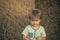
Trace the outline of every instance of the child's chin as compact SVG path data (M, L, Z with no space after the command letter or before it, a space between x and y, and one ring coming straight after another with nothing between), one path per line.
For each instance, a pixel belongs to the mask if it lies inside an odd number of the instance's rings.
M35 24L36 25L31 25L34 26L39 26Z

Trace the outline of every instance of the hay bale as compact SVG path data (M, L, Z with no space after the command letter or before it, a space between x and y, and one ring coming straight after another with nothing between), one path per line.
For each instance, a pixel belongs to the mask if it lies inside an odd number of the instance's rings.
M0 0L0 20L1 18L0 23L0 40L22 40L22 36L21 33L24 28L28 23L27 24L28 21L26 16L27 16L29 10L33 8L34 8L34 0Z

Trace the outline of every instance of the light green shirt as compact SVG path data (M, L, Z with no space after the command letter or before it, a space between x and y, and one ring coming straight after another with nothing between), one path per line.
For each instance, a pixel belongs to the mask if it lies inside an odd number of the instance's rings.
M22 34L27 36L31 39L29 40L36 40L36 37L41 36L46 37L46 34L44 28L40 25L38 29L36 30L33 29L31 25L30 25L26 26L26 27L22 33Z

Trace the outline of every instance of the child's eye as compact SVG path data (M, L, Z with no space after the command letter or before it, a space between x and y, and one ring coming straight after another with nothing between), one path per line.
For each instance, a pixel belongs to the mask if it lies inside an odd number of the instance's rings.
M32 21L34 21L33 19Z
M34 20L37 21L39 20Z

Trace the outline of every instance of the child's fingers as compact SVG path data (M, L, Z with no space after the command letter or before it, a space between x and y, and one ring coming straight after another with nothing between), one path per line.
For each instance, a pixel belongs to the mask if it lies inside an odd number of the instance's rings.
M42 37L39 37L39 36L35 39L38 40L42 40Z

